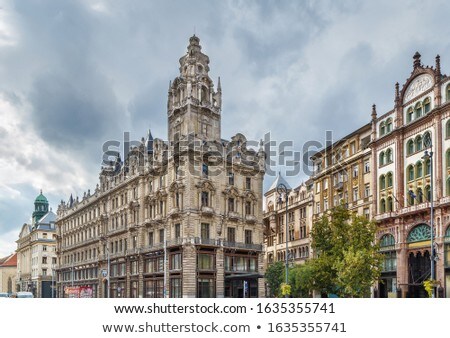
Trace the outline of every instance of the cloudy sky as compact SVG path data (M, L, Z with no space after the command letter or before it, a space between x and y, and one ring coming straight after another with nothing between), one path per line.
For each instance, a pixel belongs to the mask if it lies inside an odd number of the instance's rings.
M186 51L189 37L195 33L201 38L202 51L210 56L211 77L216 81L220 75L223 90L222 137L229 138L237 132L243 133L250 139L258 140L269 132L275 141L292 140L297 151L309 140L323 141L326 130L331 130L335 139L346 135L369 121L372 104L376 102L379 114L392 109L395 82L404 83L412 69L412 56L418 50L425 65L433 65L436 54L440 54L443 73L450 72L450 27L448 20L450 5L447 1L130 1L16 1L0 0L0 257L12 252L22 224L30 220L34 200L41 188L55 211L60 199L66 200L70 194L80 195L97 184L103 145L106 140L121 140L124 131L130 131L132 139L139 140L150 127L154 136L167 139L166 102L169 81L178 75L178 60ZM301 173L287 180L294 186L306 176ZM271 184L273 177L266 177L265 187Z

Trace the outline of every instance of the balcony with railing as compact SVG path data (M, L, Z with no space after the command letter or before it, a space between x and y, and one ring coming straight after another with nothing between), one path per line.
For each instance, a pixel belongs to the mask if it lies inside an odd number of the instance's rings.
M237 249L242 249L258 251L262 251L262 244L258 244L248 243L238 242L222 241L222 243L223 247Z
M256 216L250 214L246 214L245 217L245 221L250 224L256 223L257 219Z
M228 219L234 221L238 221L240 217L238 213L233 211L229 211L228 214Z
M413 205L399 210L398 214L400 215L417 212L417 211L421 211L426 209L430 209L430 203L428 202L424 203L422 203L417 205Z
M214 246L218 246L219 244L219 240L208 238L195 237L194 239L194 243L197 245L203 245Z
M203 206L202 205L201 210L202 215L208 216L212 216L214 213L214 209L208 206Z

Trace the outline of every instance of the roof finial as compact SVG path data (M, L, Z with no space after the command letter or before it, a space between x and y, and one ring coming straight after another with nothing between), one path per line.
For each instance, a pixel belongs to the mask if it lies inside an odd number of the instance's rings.
M440 59L440 57L438 54L436 57L436 74L439 78L441 75Z
M397 82L395 85L395 101L396 105L398 105L400 101L399 83Z
M42 189L40 189L40 194L42 194Z
M221 86L220 75L218 78L218 85L217 89L220 93L221 91Z
M414 61L413 63L414 69L420 67L421 65L421 59L420 61L421 56L419 52L416 52L413 57Z
M372 106L372 115L371 113L372 120L376 120L377 117L376 106L374 103Z

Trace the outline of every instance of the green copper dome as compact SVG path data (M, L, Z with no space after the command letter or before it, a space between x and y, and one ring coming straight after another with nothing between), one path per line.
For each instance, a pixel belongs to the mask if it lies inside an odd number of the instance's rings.
M46 197L42 194L42 189L39 194L36 198L34 202L35 209L32 215L33 223L36 224L48 211L49 203Z
M41 190L39 195L36 197L35 202L36 203L48 203L48 201L46 197L42 194L42 190Z

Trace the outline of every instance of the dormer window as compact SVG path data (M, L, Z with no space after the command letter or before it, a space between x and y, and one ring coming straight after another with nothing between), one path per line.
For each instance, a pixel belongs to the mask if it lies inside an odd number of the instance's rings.
M431 102L430 98L426 98L424 101L423 105L424 107L424 112L425 114L429 113L429 112L431 109Z
M416 119L421 117L423 113L422 107L421 103L417 103L414 110L415 110L415 117Z
M407 123L411 122L413 119L413 109L411 108L409 108L407 112Z
M389 117L386 121L386 133L390 133L392 130L392 119L390 118Z
M381 136L385 135L386 131L386 126L384 121L382 122L381 123L379 129L380 127L380 136Z

